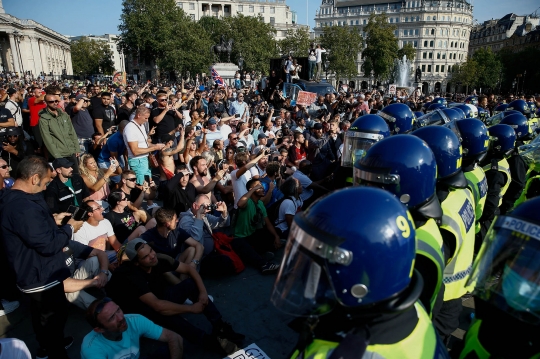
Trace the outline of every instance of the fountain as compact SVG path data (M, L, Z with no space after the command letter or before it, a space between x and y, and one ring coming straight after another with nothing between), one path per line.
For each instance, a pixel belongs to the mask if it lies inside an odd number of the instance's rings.
M394 76L395 81L394 82L397 86L397 90L407 90L407 94L411 94L414 89L412 85L411 79L411 75L412 63L407 58L405 54L402 59L398 59L395 61Z

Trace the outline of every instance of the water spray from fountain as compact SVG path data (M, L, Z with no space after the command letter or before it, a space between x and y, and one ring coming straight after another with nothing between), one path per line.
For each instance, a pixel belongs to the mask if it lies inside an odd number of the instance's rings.
M398 59L395 61L394 74L395 83L398 90L407 90L408 94L411 94L414 88L412 82L411 76L412 62L406 58L405 54L402 59Z

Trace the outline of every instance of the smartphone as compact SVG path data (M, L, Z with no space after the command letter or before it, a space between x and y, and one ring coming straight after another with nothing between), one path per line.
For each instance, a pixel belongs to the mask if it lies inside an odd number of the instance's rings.
M71 215L71 218L72 218L77 221L81 221L85 219L87 212L78 207L71 205L70 205L67 210ZM63 219L68 218L66 222L70 220L69 219L70 216L67 216Z
M240 116L240 114L235 114L235 118L239 118Z
M150 184L151 179L149 175L144 175L144 178L147 183Z

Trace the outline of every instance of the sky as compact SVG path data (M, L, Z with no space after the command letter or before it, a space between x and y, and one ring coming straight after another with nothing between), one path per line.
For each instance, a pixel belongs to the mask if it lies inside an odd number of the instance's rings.
M2 0L5 12L21 19L32 19L64 35L76 36L88 35L118 34L118 25L122 7L122 0L54 0L50 1L36 0ZM502 17L507 14L513 12L519 15L531 14L537 9L540 17L540 3L536 0L470 0L474 6L474 19L481 23L486 20ZM322 0L287 0L287 4L298 14L298 23L303 24L309 23L310 27L314 26L315 11L319 8Z

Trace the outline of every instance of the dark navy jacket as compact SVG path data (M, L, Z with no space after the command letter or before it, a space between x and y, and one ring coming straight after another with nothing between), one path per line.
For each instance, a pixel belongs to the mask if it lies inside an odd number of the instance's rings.
M67 225L58 228L42 193L31 194L18 190L0 190L0 245L4 246L8 259L16 274L17 285L22 292L29 293L43 291L61 283L71 275L67 266L63 252L64 247L67 247L72 236L71 226Z

